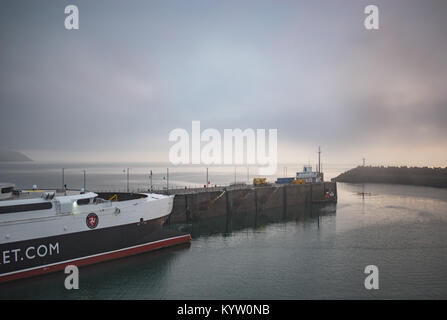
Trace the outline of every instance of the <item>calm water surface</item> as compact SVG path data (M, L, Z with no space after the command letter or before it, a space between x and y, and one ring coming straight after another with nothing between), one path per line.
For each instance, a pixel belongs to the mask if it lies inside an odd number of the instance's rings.
M0 285L0 298L51 299L343 299L367 299L371 298L390 299L447 299L447 190L430 188L393 185L368 184L364 185L338 184L339 204L322 207L311 206L289 210L285 216L280 212L265 212L257 217L252 213L233 218L229 223L223 218L204 221L190 225L174 225L169 227L191 232L193 239L190 246L169 249L87 267L80 268L80 290L67 291L64 287L65 276L62 272ZM364 267L371 264L376 265L380 273L380 290L369 291L364 288Z

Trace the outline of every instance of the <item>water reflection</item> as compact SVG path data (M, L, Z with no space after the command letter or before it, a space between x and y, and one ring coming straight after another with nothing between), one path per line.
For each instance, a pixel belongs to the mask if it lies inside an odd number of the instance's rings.
M301 223L314 223L319 229L321 218L325 216L335 216L336 212L336 204L309 204L297 207L290 207L285 210L281 208L275 209L247 212L239 214L217 217L212 217L204 219L188 224L172 224L165 227L167 228L190 233L193 239L203 236L219 235L226 236L231 236L233 233L251 229L255 232L264 228L271 224L282 223L286 223L294 221L298 224Z
M65 290L64 283L66 275L63 271L36 277L0 284L0 299L78 299L85 300L109 298L107 299L140 299L149 298L153 295L159 295L169 276L170 265L175 264L178 254L189 251L190 244L184 244L165 249L83 267L79 268L80 284L80 290Z

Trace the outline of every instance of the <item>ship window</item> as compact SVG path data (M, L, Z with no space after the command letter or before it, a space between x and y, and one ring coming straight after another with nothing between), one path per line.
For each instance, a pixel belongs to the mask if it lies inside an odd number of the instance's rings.
M0 214L4 214L18 212L22 212L40 210L47 210L52 208L52 203L50 202L42 202L44 203L39 203L25 204L9 206L0 206Z
M105 203L107 201L101 198L97 197L95 198L94 199L94 203L97 204Z
M85 198L87 199L80 199L76 201L78 205L85 205L90 203L90 198Z
M13 187L6 187L8 188L3 188L1 191L1 193L11 193L13 191Z

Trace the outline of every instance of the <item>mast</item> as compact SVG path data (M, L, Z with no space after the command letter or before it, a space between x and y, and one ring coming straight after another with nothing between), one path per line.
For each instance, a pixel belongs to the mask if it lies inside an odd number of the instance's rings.
M321 173L321 149L319 145L318 150L318 173Z

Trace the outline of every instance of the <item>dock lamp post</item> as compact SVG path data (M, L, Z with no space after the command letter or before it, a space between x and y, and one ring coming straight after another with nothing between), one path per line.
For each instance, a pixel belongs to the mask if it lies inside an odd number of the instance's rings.
M236 180L237 182L236 175L236 167L235 165L234 172L234 183L236 186Z
M66 194L67 196L67 187L65 183L65 168L62 168L62 188L65 196Z
M127 187L127 192L129 192L129 168L127 168ZM123 170L123 174L124 172L125 174L126 170Z
M167 176L166 180L167 184L167 194L169 194L169 168L167 168Z

